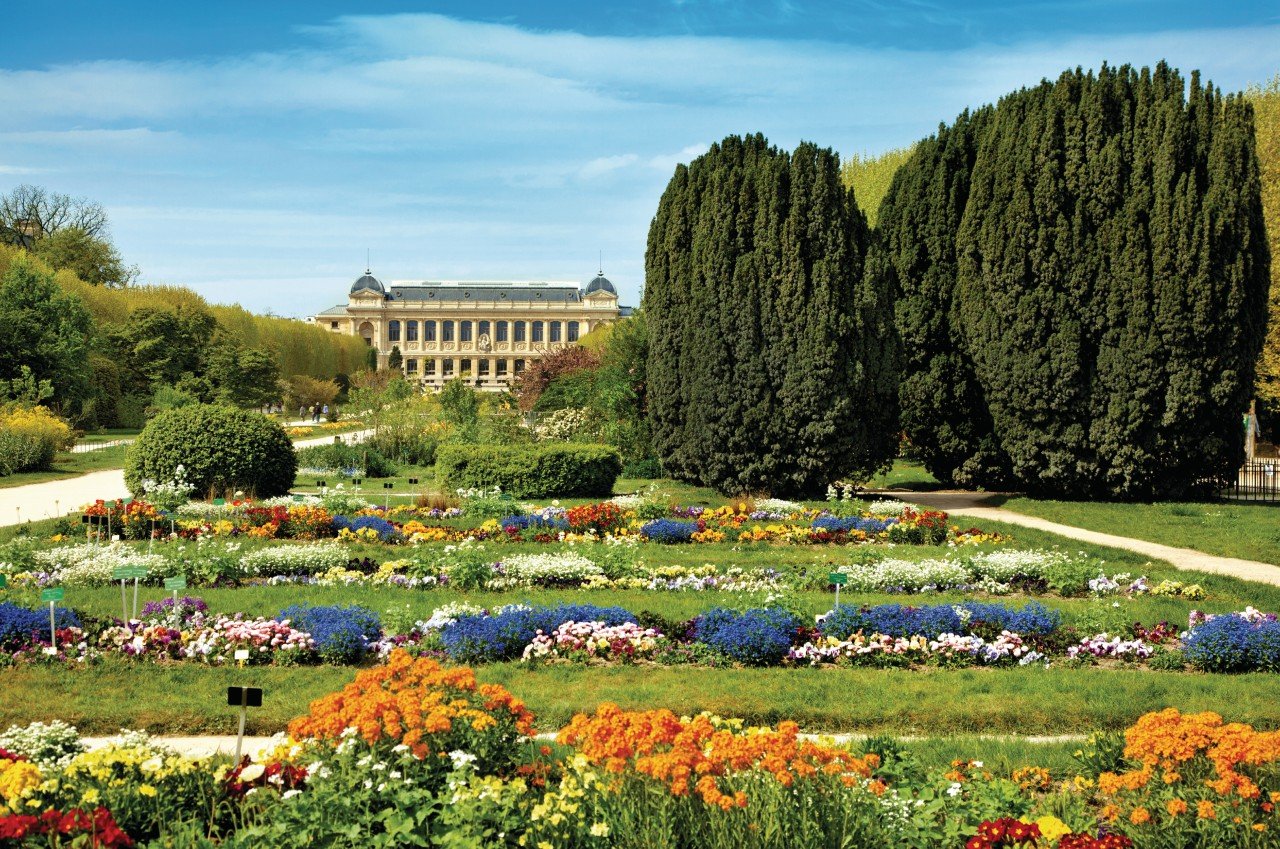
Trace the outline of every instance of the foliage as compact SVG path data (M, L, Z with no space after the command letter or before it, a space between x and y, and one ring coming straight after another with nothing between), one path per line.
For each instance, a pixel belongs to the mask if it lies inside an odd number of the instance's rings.
M351 477L385 478L396 474L397 467L373 445L336 442L296 449L298 467L304 469L328 470Z
M292 444L279 424L259 414L217 405L182 406L162 413L149 423L129 449L125 467L125 481L133 493L141 494L143 480L171 480L179 464L184 468L186 479L199 493L227 493L242 490L265 498L286 493L293 484L297 463Z
M613 485L621 470L621 460L616 450L609 446L560 443L548 443L534 446L448 445L440 448L437 460L437 477L448 488L483 488L498 487L505 493L518 497L598 497L611 495Z
M900 293L897 318L908 359L901 391L904 429L929 470L941 480L991 488L1015 486L1033 494L1134 499L1177 497L1234 474L1243 453L1239 414L1246 409L1265 326L1267 260L1251 109L1244 99L1182 77L1162 62L1154 70L1104 67L1098 73L1077 70L1007 96L997 105L964 115L919 146L899 171L881 209L880 227Z
M1262 421L1274 438L1280 438L1280 432L1270 420L1280 414L1280 73L1263 85L1250 86L1245 93L1254 110L1257 155L1261 180L1261 201L1271 259L1268 332L1259 363L1256 385L1256 395L1265 404L1269 415Z
M53 390L53 403L64 410L75 411L83 404L89 389L84 367L91 323L84 305L79 299L62 291L50 273L20 254L0 276L0 326L4 331L0 336L0 375L8 379L24 373L24 366L36 382L49 381Z
M539 399L553 382L562 377L593 369L599 365L599 355L585 347L577 345L562 348L530 361L524 371L517 375L513 383L513 390L523 411L531 411L538 408ZM552 406L545 409L558 409Z
M1192 628L1183 641L1183 653L1187 662L1200 669L1211 672L1280 671L1280 623L1273 618L1262 618L1255 621L1238 614L1222 614Z
M853 191L859 206L871 227L876 226L880 206L889 189L896 171L912 156L913 147L888 150L878 155L855 154L843 159L840 169L840 176L843 183Z
M48 468L58 450L70 448L74 441L71 429L66 422L41 406L29 407L16 406L7 411L0 404L0 477L17 472Z
M896 448L897 347L886 279L868 260L869 232L851 191L841 185L836 155L806 142L788 154L757 136L727 138L687 166L678 166L659 204L648 238L644 304L648 332L647 399L655 451L668 475L730 492L817 493L842 476L868 475L889 461Z
M450 439L457 442L473 443L477 440L479 432L481 403L478 391L463 377L459 376L445 384L438 396L442 420L450 425Z
M109 240L92 234L81 227L71 225L34 242L33 252L55 269L66 269L90 285L121 287L130 285L139 275L138 267L127 267L115 247Z
M48 610L32 610L7 602L0 602L0 649L25 644L33 634L41 635L47 640L50 622ZM56 613L56 623L58 628L79 627L80 621L72 611L59 608Z

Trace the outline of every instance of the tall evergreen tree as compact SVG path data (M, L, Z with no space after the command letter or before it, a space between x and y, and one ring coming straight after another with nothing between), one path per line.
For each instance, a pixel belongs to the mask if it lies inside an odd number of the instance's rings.
M840 476L869 473L891 458L895 446L897 346L885 280L867 272L869 232L851 191L841 184L838 159L831 151L805 143L788 155L758 135L727 138L688 166L679 166L660 202L648 236L644 308L649 329L648 398L655 450L667 474L729 492L815 493Z
M1193 74L1189 88L1178 73L1162 64L1151 71L1104 67L1096 74L1078 70L1006 97L977 123L963 116L901 169L880 216L902 296L898 315L908 346L919 339L943 351L954 382L944 395L945 374L930 357L913 356L902 389L909 433L940 476L986 486L1013 485L1031 492L1071 497L1175 497L1229 474L1241 458L1240 413L1246 408L1264 330L1268 271L1250 107L1238 96L1226 97ZM936 149L964 127L976 127L967 196L950 216L918 187L940 171ZM931 255L921 262L911 246L921 243ZM927 404L956 400L939 413Z

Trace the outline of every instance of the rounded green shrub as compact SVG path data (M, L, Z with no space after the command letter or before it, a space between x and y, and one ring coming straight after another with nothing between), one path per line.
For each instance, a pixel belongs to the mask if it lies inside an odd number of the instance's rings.
M487 489L498 486L504 494L520 498L567 497L608 497L622 468L620 455L613 446L569 443L547 443L538 445L447 445L440 448L436 465L437 478L446 488Z
M287 493L294 480L297 464L292 444L280 424L256 412L249 412L225 406L200 404L171 409L159 414L149 423L128 450L125 467L125 483L137 497L144 493L144 481L166 482L174 479L179 465L183 467L185 479L192 485L196 496L225 494L241 490L257 497L271 497Z

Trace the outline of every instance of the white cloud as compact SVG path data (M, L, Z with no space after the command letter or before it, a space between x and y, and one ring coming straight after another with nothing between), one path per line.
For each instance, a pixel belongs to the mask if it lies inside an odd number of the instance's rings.
M782 147L807 139L848 152L874 152L911 143L961 111L1070 67L1102 62L1150 64L1163 57L1231 89L1272 76L1279 64L1280 27L1149 33L934 50L853 48L832 42L680 36L614 37L463 21L436 15L350 16L304 31L307 41L277 51L212 60L86 62L29 70L0 70L0 142L6 150L0 177L58 171L58 190L92 196L108 206L123 253L152 277L212 286L211 299L241 279L248 304L297 312L302 291L260 285L263 279L300 280L314 272L315 309L327 307L349 281L332 269L360 265L368 245L390 277L465 276L573 278L603 248L626 299L639 292L646 228L670 172L727 134L760 131Z

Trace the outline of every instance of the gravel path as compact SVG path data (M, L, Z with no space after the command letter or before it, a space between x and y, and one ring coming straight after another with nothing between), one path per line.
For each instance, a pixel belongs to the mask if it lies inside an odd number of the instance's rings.
M876 494L902 500L928 507L945 510L952 516L962 516L978 520L997 521L1040 530L1084 542L1132 551L1154 559L1167 561L1177 568L1224 575L1242 579L1280 586L1280 566L1262 562L1212 555L1190 549L1175 547L1066 525L992 506L990 502L999 498L1000 494L959 492L919 493L895 491L885 491Z
M122 468L101 471L63 480L0 489L0 526L12 526L24 522L52 518L74 512L98 499L109 500L129 497L130 493L125 485ZM333 434L322 437L296 440L294 446L300 448L333 443ZM364 430L339 435L346 442L360 442L372 432Z

